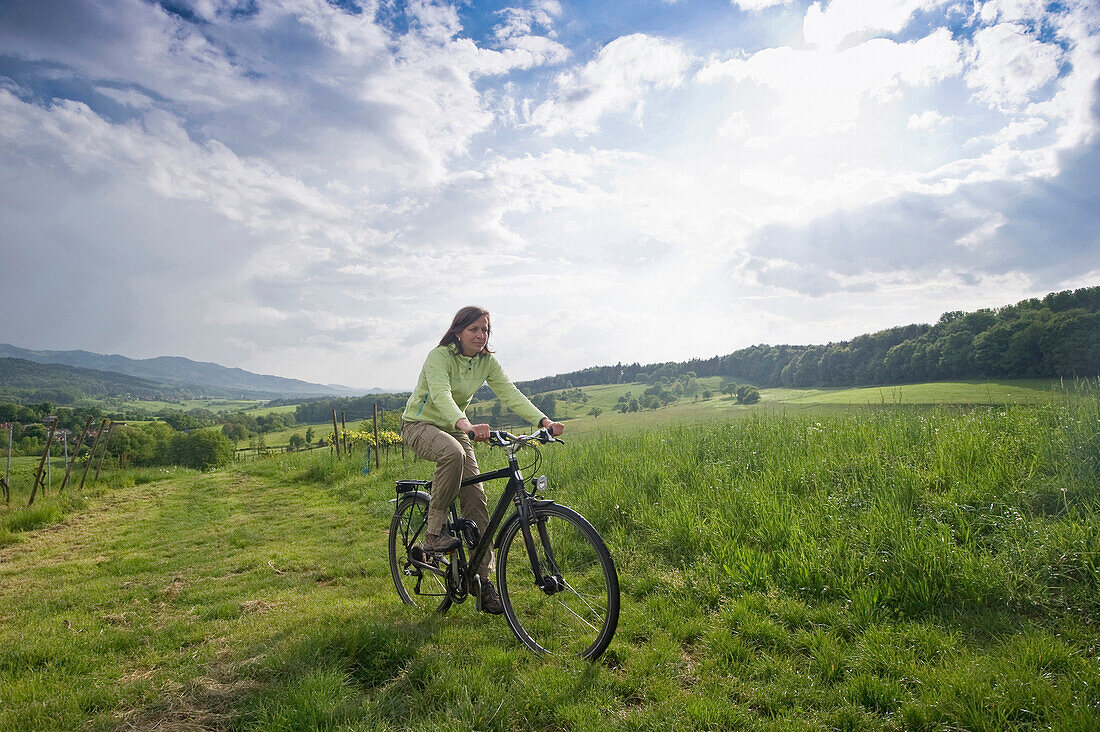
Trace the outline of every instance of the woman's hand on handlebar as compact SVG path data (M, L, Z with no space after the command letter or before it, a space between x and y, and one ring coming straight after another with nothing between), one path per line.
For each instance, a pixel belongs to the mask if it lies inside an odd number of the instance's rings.
M552 436L557 437L563 433L564 429L564 425L561 423L552 421L550 418L543 418L540 423L540 427L550 430Z
M457 421L455 426L460 430L468 435L472 440L484 442L489 440L491 428L488 424L472 424L464 418Z

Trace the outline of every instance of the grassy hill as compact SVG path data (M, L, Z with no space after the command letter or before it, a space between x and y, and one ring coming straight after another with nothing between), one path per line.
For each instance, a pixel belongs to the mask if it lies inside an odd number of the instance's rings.
M619 631L608 653L596 664L535 657L522 650L501 619L478 615L468 603L441 617L401 607L390 585L384 547L394 477L427 477L432 465L390 454L381 469L364 476L359 459L339 463L320 453L287 455L210 474L124 472L70 500L68 518L44 531L11 531L25 509L4 508L0 531L11 543L0 550L0 728L5 729L723 729L1088 729L1099 706L1100 506L1094 486L1100 481L1099 402L1094 395L993 409L832 407L812 414L756 411L739 420L724 419L592 434L543 453L556 500L581 510L606 537L619 568L625 601ZM481 450L483 467L500 465L500 453Z

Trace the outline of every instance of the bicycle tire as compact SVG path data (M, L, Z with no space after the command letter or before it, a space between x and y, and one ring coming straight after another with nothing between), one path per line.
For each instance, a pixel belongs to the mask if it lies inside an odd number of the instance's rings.
M409 551L413 546L423 541L423 528L427 516L429 497L421 492L401 499L391 520L388 541L388 550L391 575L398 594L405 604L425 608L436 606L438 612L446 612L453 600L442 577L417 567L410 562Z
M497 578L506 618L513 632L522 643L535 652L594 659L601 655L611 642L617 626L620 602L619 584L613 561L603 540L587 520L574 510L553 503L533 507L532 535L536 544L540 569L545 574L552 574L538 529L538 521L544 521L554 558L565 585L565 589L550 595L534 583L532 567L518 516L508 522L502 530L498 556Z

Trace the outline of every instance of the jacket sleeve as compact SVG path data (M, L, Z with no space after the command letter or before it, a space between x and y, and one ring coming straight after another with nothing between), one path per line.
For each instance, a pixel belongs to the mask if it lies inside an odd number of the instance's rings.
M486 382L503 404L513 412L533 425L539 425L541 420L547 416L536 408L532 403L511 381L506 375L495 358L490 354L489 372L486 378Z
M448 369L449 358L446 352L441 349L433 349L429 354L424 365L424 371L429 397L439 414L450 430L454 430L457 421L466 416L456 403L452 395L450 375Z

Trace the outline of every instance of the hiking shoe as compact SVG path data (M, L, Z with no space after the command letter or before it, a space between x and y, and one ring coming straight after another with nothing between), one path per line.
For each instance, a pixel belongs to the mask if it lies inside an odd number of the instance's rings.
M490 614L499 615L503 613L504 609L498 594L491 581L486 580L482 580L480 584L480 590L476 584L473 587L473 595L479 599L479 606L482 611Z
M435 535L429 534L425 536L424 550L429 553L445 553L452 552L459 547L461 543L459 539L452 535Z

